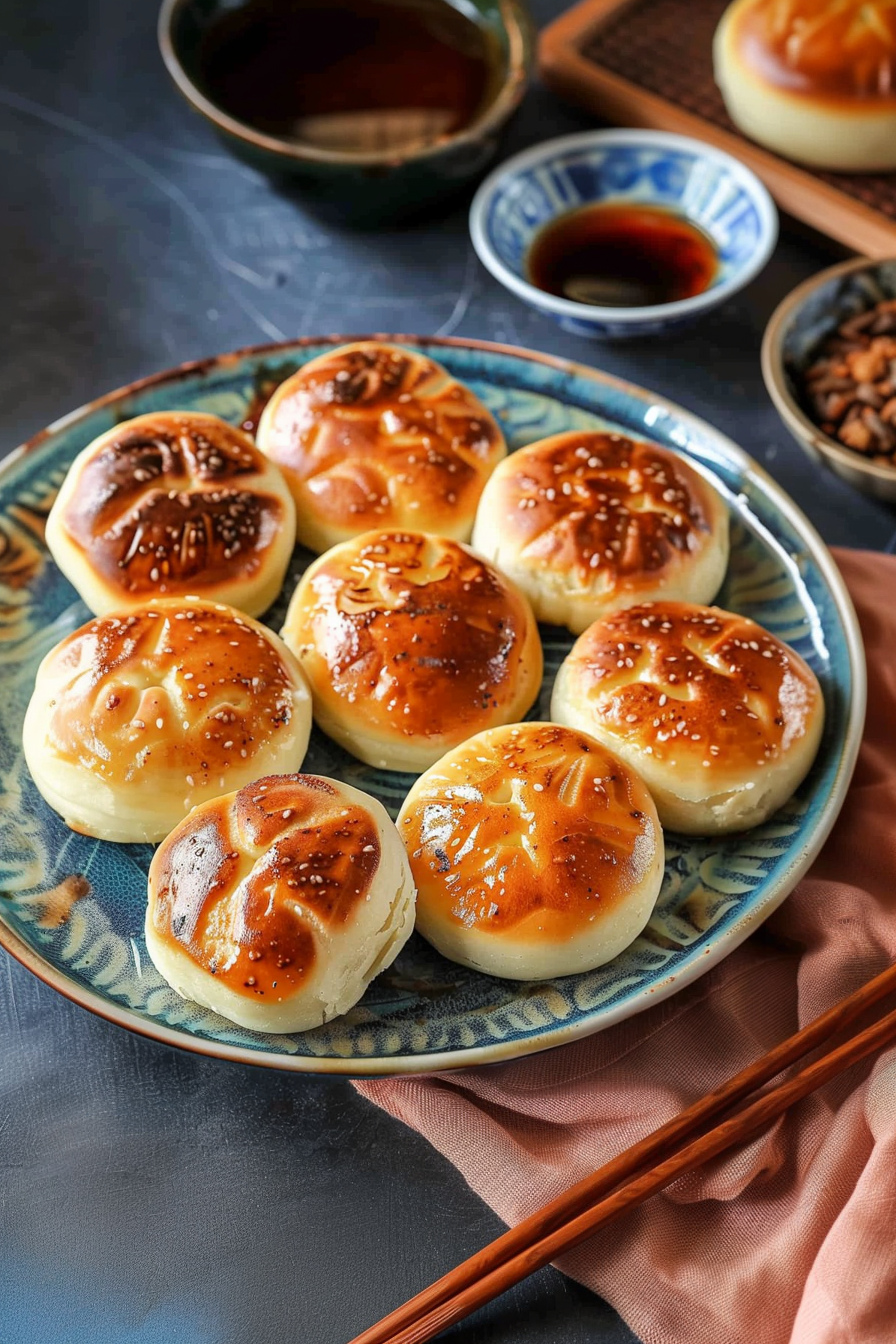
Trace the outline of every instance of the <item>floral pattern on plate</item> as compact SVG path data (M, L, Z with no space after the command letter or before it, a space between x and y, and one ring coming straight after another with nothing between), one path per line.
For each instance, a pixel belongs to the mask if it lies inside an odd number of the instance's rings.
M658 905L645 932L613 963L586 974L531 984L495 980L448 962L415 935L395 964L375 981L354 1011L314 1031L281 1037L251 1033L179 998L153 969L143 942L146 873L153 847L104 843L74 834L42 801L24 765L20 742L22 721L40 657L90 614L46 554L42 524L69 462L92 438L122 418L157 409L203 409L240 424L257 404L259 389L282 379L330 343L307 342L222 357L147 380L70 415L9 461L0 478L0 788L0 942L43 979L84 1006L126 1027L191 1050L283 1068L363 1075L433 1070L502 1060L560 1044L629 1016L693 980L730 951L784 899L816 853L836 817L852 773L864 716L864 663L854 612L834 564L808 523L766 474L712 428L651 394L588 369L502 347L459 341L406 339L468 382L500 420L512 448L567 429L614 426L675 448L713 477L732 510L732 557L718 604L744 612L790 643L810 662L825 691L828 724L815 766L796 796L767 823L745 834L707 839L667 835L666 873ZM351 758L315 729L304 769L344 779L378 796L395 816L412 777L375 770ZM552 681L573 640L565 631L543 626L546 677L532 717L547 717ZM278 630L295 580L312 557L297 550L283 593L265 620Z

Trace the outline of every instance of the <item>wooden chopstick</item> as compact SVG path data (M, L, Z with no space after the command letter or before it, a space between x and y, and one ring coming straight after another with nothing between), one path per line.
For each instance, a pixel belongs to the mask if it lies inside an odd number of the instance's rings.
M421 1344L565 1252L571 1250L618 1216L636 1207L680 1177L729 1149L752 1139L791 1106L852 1065L896 1040L896 1010L817 1060L734 1115L647 1170L568 1223L551 1232L412 1323L389 1336L389 1344Z
M668 1163L682 1155L668 1156L683 1144L689 1145L681 1151L692 1153L709 1122L830 1038L890 992L896 991L896 968L894 964L731 1079L478 1252L356 1338L350 1344L413 1344L428 1338L583 1239L627 1207L632 1207L676 1178L681 1171L649 1189L648 1193L618 1207L614 1201L637 1187L639 1175L652 1182ZM887 1036L864 1049L862 1044L868 1033L862 1033L791 1080L784 1088L810 1078L802 1096L892 1038ZM755 1107L791 1095L778 1088L736 1115L727 1124L747 1123ZM834 1072L815 1081L812 1069L835 1060ZM601 1220L580 1235L575 1231L581 1220L598 1215ZM896 1026L896 1012L868 1030L879 1031L892 1020ZM725 1139L725 1148L745 1140L736 1134ZM597 1203L623 1183L629 1182L610 1199ZM777 1115L797 1098L785 1100ZM714 1154L696 1158L694 1166ZM756 1122L760 1130L768 1119ZM726 1130L722 1124L712 1134ZM506 1265L510 1273L500 1275ZM422 1333L412 1329L419 1323Z

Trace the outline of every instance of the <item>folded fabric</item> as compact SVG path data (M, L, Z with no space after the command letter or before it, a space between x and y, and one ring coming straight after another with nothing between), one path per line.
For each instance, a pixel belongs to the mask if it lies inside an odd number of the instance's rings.
M656 1007L588 1039L507 1065L431 1076L358 1083L363 1095L420 1132L460 1170L473 1189L508 1223L515 1223L749 1063L896 959L896 601L896 557L844 551L835 553L859 614L868 658L869 701L866 731L854 780L836 827L809 874L762 929L706 976ZM758 1140L679 1182L560 1260L559 1267L609 1300L645 1344L891 1344L896 1333L896 1051L854 1069L799 1105Z

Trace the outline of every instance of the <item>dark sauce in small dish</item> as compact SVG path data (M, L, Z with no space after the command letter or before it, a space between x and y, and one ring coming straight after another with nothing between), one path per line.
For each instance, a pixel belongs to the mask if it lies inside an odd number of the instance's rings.
M492 33L443 0L251 0L212 22L199 52L200 81L207 97L226 113L263 133L338 153L402 150L448 137L467 127L492 100L500 83L500 53Z
M585 304L616 307L643 307L673 302L700 294L710 287L718 270L718 254L710 236L682 216L654 205L622 203L601 203L583 206L556 217L539 231L529 249L526 268L530 282L544 292Z

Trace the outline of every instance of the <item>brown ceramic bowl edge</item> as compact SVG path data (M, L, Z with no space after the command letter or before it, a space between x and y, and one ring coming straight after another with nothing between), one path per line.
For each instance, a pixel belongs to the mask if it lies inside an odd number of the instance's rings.
M866 269L880 262L866 257L848 259L820 272L801 283L780 302L769 320L764 333L761 350L761 368L766 389L785 426L800 446L813 461L827 467L860 491L882 500L896 501L896 468L865 461L860 455L841 445L824 433L801 408L791 392L782 356L783 334L789 319L812 291L836 276Z
M399 167L402 163L424 163L462 146L479 142L502 126L519 104L525 91L531 59L532 43L524 10L513 0L500 0L508 41L508 70L500 91L475 121L456 134L403 156L392 152L341 152L327 151L270 136L232 117L203 94L187 73L175 48L171 32L176 13L189 0L163 0L157 26L157 39L164 64L176 87L186 101L219 131L236 138L254 150L281 157L288 163L301 163L353 168Z

